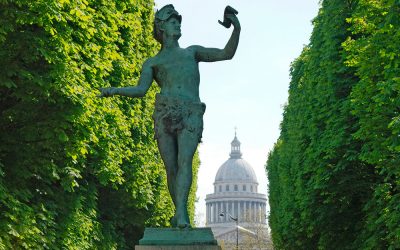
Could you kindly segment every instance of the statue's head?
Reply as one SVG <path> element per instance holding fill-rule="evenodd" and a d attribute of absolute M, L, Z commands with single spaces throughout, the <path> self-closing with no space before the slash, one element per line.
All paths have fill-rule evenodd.
<path fill-rule="evenodd" d="M 181 15 L 175 10 L 173 5 L 171 4 L 170 4 L 163 7 L 155 13 L 155 18 L 154 22 L 153 35 L 156 40 L 162 44 L 163 40 L 164 25 L 169 19 L 174 18 L 179 22 L 179 25 L 181 23 L 182 19 Z"/>

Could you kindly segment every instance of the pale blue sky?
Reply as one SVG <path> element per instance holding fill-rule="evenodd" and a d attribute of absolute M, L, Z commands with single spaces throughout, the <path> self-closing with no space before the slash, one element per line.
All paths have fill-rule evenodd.
<path fill-rule="evenodd" d="M 234 136 L 234 129 L 236 125 L 238 138 L 242 143 L 241 147 L 244 159 L 252 165 L 258 177 L 260 193 L 267 193 L 267 180 L 264 168 L 268 154 L 279 136 L 279 126 L 282 119 L 282 106 L 287 102 L 290 63 L 299 56 L 304 45 L 308 44 L 312 29 L 311 21 L 317 14 L 320 0 L 194 0 L 155 0 L 158 9 L 167 4 L 173 4 L 175 8 L 182 16 L 182 36 L 179 42 L 181 47 L 187 47 L 196 44 L 208 47 L 223 48 L 228 40 L 232 31 L 218 24 L 217 20 L 222 20 L 225 5 L 230 5 L 239 11 L 238 17 L 241 23 L 242 29 L 239 46 L 235 57 L 229 61 L 200 64 L 201 77 L 200 96 L 207 106 L 204 122 L 203 142 L 200 146 L 200 154 L 201 164 L 199 174 L 197 195 L 200 199 L 196 206 L 198 217 L 204 224 L 205 212 L 205 195 L 213 192 L 213 184 L 216 172 L 221 165 L 229 158 L 230 144 Z"/>

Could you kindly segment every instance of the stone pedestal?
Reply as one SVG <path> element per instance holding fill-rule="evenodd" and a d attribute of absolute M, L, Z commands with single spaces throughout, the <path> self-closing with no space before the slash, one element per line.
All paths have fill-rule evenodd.
<path fill-rule="evenodd" d="M 135 246 L 135 250 L 203 250 L 218 250 L 222 249 L 218 245 L 210 228 L 193 228 L 189 229 L 167 228 L 146 228 L 144 234 L 143 238 L 139 241 L 139 245 Z"/>
<path fill-rule="evenodd" d="M 136 247 L 135 245 L 135 250 L 221 250 L 221 247 L 217 245 L 190 245 L 184 246 L 180 245 L 162 246 L 148 246 L 137 245 Z"/>

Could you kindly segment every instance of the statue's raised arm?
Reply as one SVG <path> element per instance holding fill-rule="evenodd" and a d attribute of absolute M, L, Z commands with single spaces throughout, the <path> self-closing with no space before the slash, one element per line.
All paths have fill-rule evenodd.
<path fill-rule="evenodd" d="M 212 62 L 217 61 L 228 60 L 232 59 L 235 54 L 237 47 L 238 47 L 241 28 L 240 23 L 237 17 L 238 12 L 230 6 L 226 6 L 224 13 L 224 18 L 223 22 L 217 21 L 226 28 L 230 28 L 231 23 L 234 27 L 232 34 L 224 49 L 210 48 L 205 48 L 201 46 L 196 45 L 190 47 L 195 50 L 196 55 L 196 59 L 200 62 Z"/>

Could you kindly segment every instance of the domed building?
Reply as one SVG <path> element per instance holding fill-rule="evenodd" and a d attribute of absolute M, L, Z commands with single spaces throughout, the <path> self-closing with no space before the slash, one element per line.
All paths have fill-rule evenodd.
<path fill-rule="evenodd" d="M 206 195 L 206 225 L 211 228 L 217 240 L 221 242 L 225 242 L 225 245 L 230 245 L 241 244 L 246 236 L 252 235 L 256 237 L 257 232 L 261 229 L 267 232 L 266 217 L 266 195 L 258 192 L 258 183 L 256 174 L 250 164 L 243 159 L 240 147 L 241 144 L 235 133 L 235 137 L 231 143 L 231 147 L 230 158 L 221 165 L 216 175 L 214 185 L 214 193 Z"/>

